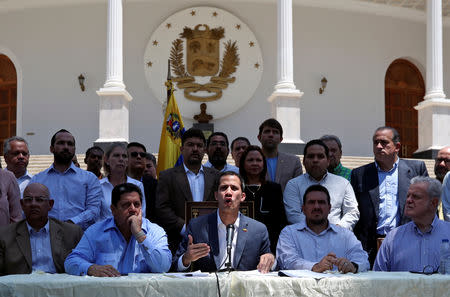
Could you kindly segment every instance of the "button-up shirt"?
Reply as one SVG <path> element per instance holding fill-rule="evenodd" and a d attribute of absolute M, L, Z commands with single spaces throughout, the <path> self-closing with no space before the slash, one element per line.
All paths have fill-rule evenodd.
<path fill-rule="evenodd" d="M 442 205 L 444 220 L 446 221 L 450 221 L 450 170 L 445 176 L 442 186 Z"/>
<path fill-rule="evenodd" d="M 196 175 L 194 172 L 187 168 L 185 164 L 183 162 L 183 164 L 189 183 L 193 201 L 198 202 L 203 201 L 204 193 L 204 173 L 203 166 L 201 166 L 199 171 Z"/>
<path fill-rule="evenodd" d="M 23 194 L 24 190 L 29 183 L 33 175 L 26 171 L 26 173 L 22 176 L 18 178 L 17 179 L 18 184 L 20 189 L 21 196 L 23 199 Z"/>
<path fill-rule="evenodd" d="M 331 252 L 335 253 L 338 258 L 344 257 L 350 261 L 358 264 L 358 272 L 366 271 L 369 268 L 368 255 L 363 249 L 361 244 L 350 230 L 328 223 L 328 227 L 318 235 L 308 227 L 304 221 L 284 228 L 280 235 L 277 246 L 277 260 L 281 269 L 288 270 L 311 270 L 314 265 Z M 338 270 L 335 265 L 332 270 Z"/>
<path fill-rule="evenodd" d="M 422 232 L 413 221 L 396 228 L 387 234 L 378 252 L 374 265 L 373 270 L 380 271 L 409 271 L 422 272 L 427 265 L 431 266 L 432 270 L 436 271 L 439 265 L 440 257 L 440 246 L 442 239 L 450 239 L 450 223 L 439 220 L 436 215 L 428 232 Z"/>
<path fill-rule="evenodd" d="M 96 176 L 92 173 L 79 168 L 72 164 L 66 171 L 62 173 L 54 169 L 53 163 L 49 168 L 36 175 L 31 179 L 30 183 L 36 182 L 41 183 L 47 186 L 50 192 L 50 197 L 55 201 L 53 207 L 49 213 L 49 217 L 55 218 L 62 221 L 70 220 L 76 224 L 80 225 L 85 230 L 93 223 L 100 213 L 100 207 L 103 196 L 99 181 Z"/>
<path fill-rule="evenodd" d="M 239 174 L 239 168 L 230 164 L 226 163 L 223 169 L 219 171 L 222 172 L 231 171 Z M 210 161 L 208 161 L 204 164 L 203 165 L 204 167 L 213 168 L 214 168 Z"/>
<path fill-rule="evenodd" d="M 376 161 L 375 163 L 376 169 L 377 167 L 379 186 L 379 195 L 380 199 L 377 229 L 377 234 L 384 235 L 399 225 L 400 217 L 398 206 L 398 167 L 399 159 L 398 157 L 392 169 L 388 171 L 382 171 Z"/>
<path fill-rule="evenodd" d="M 27 228 L 28 228 L 32 257 L 32 271 L 38 270 L 50 273 L 56 273 L 56 269 L 53 260 L 51 246 L 49 228 L 49 221 L 47 221 L 46 225 L 38 231 L 34 230 L 26 221 Z"/>
<path fill-rule="evenodd" d="M 152 223 L 146 219 L 142 217 L 142 229 L 146 234 L 146 238 L 142 243 L 138 243 L 134 236 L 127 242 L 116 225 L 112 216 L 93 225 L 85 232 L 78 245 L 67 258 L 64 264 L 66 272 L 73 275 L 86 275 L 89 267 L 94 264 L 101 265 L 111 265 L 122 274 L 135 273 L 158 273 L 167 272 L 170 268 L 172 256 L 168 246 L 167 237 L 165 231 L 157 225 Z"/>
<path fill-rule="evenodd" d="M 277 157 L 269 158 L 266 159 L 267 165 L 267 171 L 269 174 L 270 180 L 274 182 L 275 182 L 276 176 L 276 170 L 277 166 L 278 156 Z"/>
<path fill-rule="evenodd" d="M 112 192 L 114 187 L 109 181 L 108 177 L 105 177 L 99 181 L 102 189 L 103 197 L 101 204 L 100 211 L 100 216 L 96 221 L 102 220 L 112 215 L 111 209 L 110 209 L 112 197 Z M 139 187 L 141 191 L 142 195 L 142 214 L 145 218 L 146 210 L 146 202 L 144 190 L 142 182 L 138 181 L 128 176 L 126 182 L 133 184 Z"/>
<path fill-rule="evenodd" d="M 288 222 L 292 224 L 295 223 L 304 222 L 305 218 L 302 212 L 303 196 L 307 188 L 312 185 L 319 184 L 327 188 L 330 194 L 331 206 L 331 210 L 328 219 L 331 223 L 336 224 L 348 229 L 352 230 L 354 226 L 359 219 L 359 213 L 357 201 L 352 187 L 348 180 L 342 177 L 329 173 L 327 173 L 319 182 L 306 173 L 290 180 L 287 184 L 283 194 L 283 198 Z"/>
<path fill-rule="evenodd" d="M 332 173 L 339 176 L 343 177 L 349 181 L 351 180 L 351 169 L 347 168 L 342 165 L 342 163 L 339 163 L 333 170 L 331 173 Z"/>

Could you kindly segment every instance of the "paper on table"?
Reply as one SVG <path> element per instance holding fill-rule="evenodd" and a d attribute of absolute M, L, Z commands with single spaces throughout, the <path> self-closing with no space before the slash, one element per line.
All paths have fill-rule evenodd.
<path fill-rule="evenodd" d="M 184 278 L 201 277 L 205 277 L 209 276 L 209 273 L 205 273 L 198 270 L 198 271 L 186 273 L 165 273 L 165 275 L 169 276 L 173 276 L 177 278 Z"/>
<path fill-rule="evenodd" d="M 307 277 L 311 278 L 320 279 L 330 277 L 334 277 L 339 276 L 333 273 L 330 274 L 326 273 L 319 273 L 308 270 L 282 270 L 279 272 L 283 274 L 286 276 L 292 277 L 296 277 L 300 278 L 303 277 Z"/>

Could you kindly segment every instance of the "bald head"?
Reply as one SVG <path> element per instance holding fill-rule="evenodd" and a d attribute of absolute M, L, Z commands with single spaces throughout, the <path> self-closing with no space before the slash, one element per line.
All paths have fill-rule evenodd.
<path fill-rule="evenodd" d="M 33 197 L 38 196 L 43 197 L 49 199 L 50 197 L 49 189 L 44 185 L 39 183 L 32 183 L 28 185 L 24 190 L 23 196 L 26 197 Z"/>
<path fill-rule="evenodd" d="M 36 230 L 40 230 L 43 226 L 44 227 L 48 220 L 48 213 L 52 208 L 55 200 L 51 200 L 48 188 L 44 185 L 39 183 L 30 183 L 25 189 L 23 195 L 23 199 L 20 200 L 20 202 L 28 224 Z"/>
<path fill-rule="evenodd" d="M 450 146 L 445 146 L 438 152 L 437 157 L 435 161 L 435 165 L 434 170 L 436 177 L 440 182 L 442 182 L 447 172 L 450 171 Z"/>

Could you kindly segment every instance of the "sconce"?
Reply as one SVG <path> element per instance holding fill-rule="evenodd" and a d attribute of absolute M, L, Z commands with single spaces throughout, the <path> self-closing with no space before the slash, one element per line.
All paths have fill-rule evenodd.
<path fill-rule="evenodd" d="M 81 73 L 78 77 L 79 84 L 82 92 L 86 91 L 85 90 L 85 86 L 84 84 L 85 78 Z"/>
<path fill-rule="evenodd" d="M 321 88 L 319 88 L 319 94 L 322 94 L 324 91 L 327 85 L 327 80 L 324 76 L 321 81 Z"/>

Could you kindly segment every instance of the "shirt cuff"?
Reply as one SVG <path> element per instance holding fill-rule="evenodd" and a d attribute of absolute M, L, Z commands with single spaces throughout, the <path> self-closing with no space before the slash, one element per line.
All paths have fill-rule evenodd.
<path fill-rule="evenodd" d="M 182 261 L 184 254 L 183 255 L 179 257 L 177 265 L 177 270 L 180 271 L 187 271 L 185 270 L 189 269 L 190 265 L 186 266 L 185 267 Z"/>

